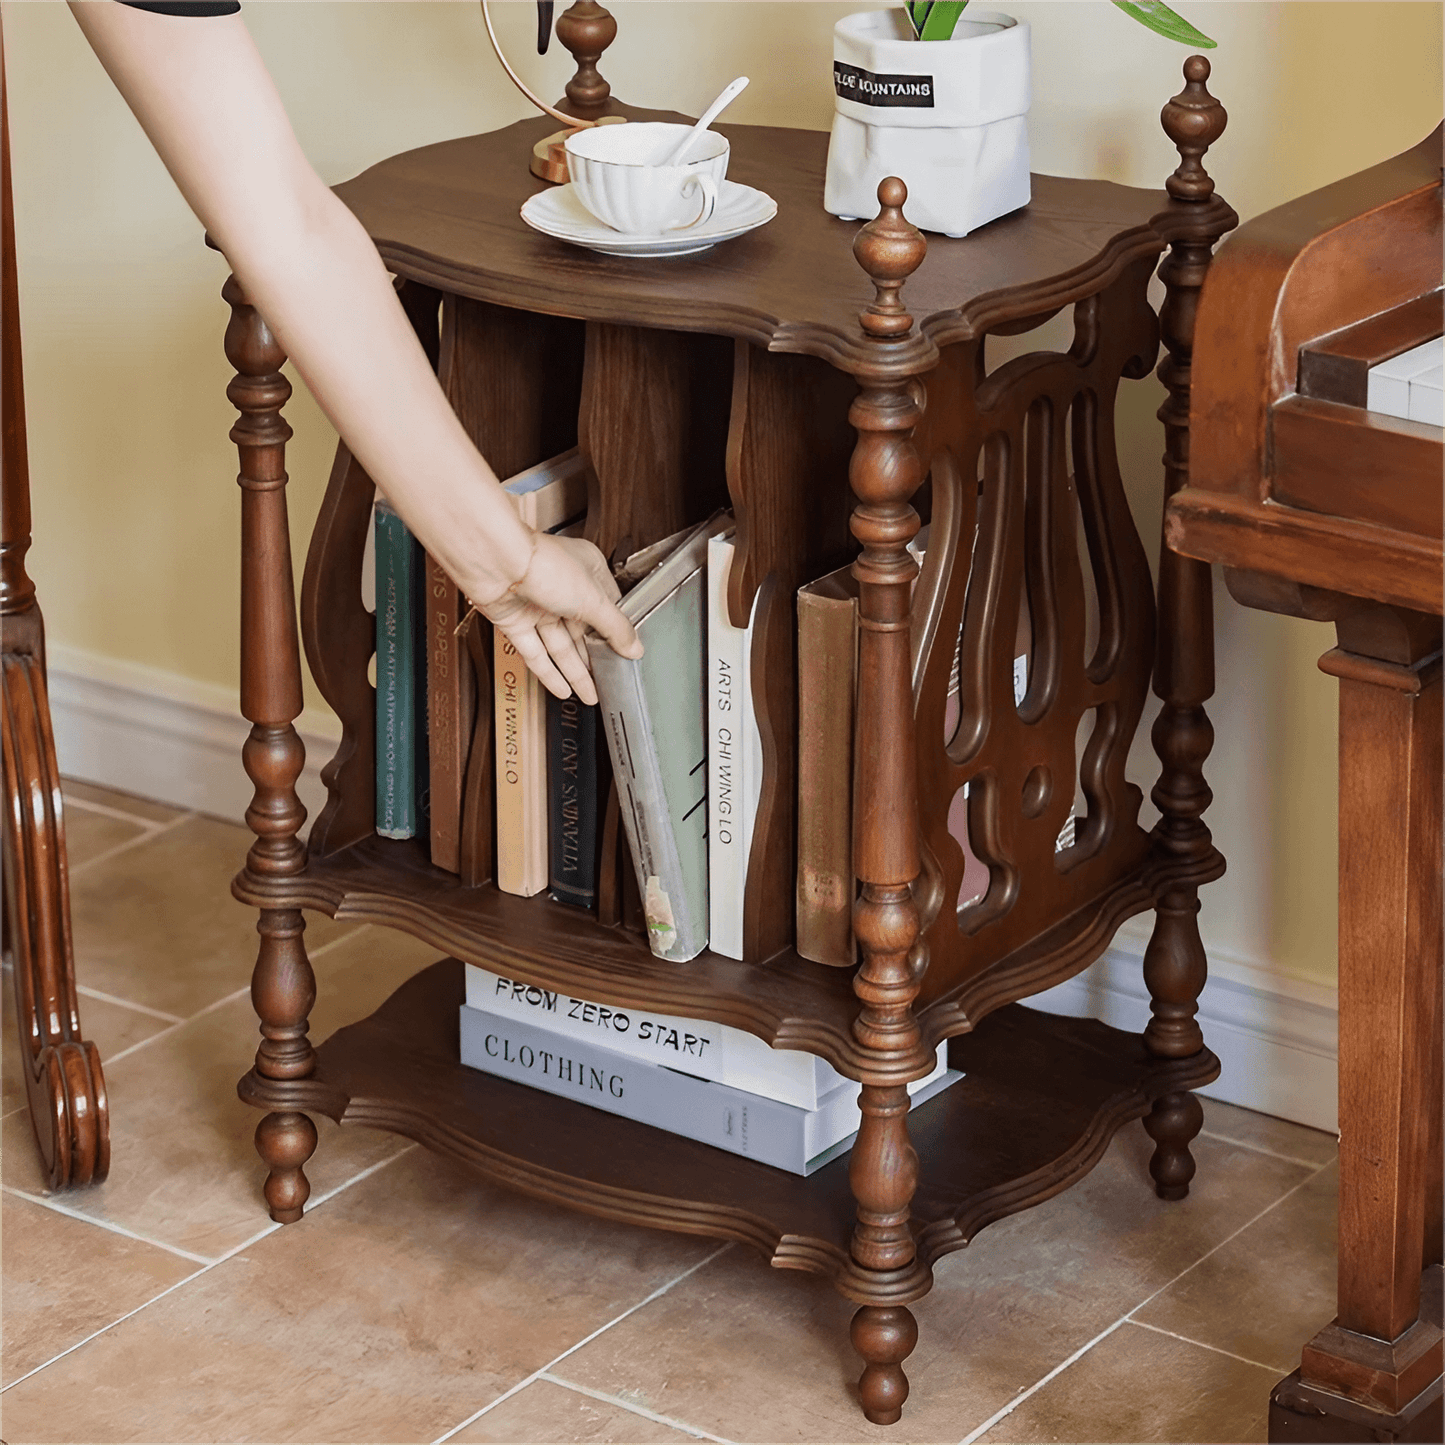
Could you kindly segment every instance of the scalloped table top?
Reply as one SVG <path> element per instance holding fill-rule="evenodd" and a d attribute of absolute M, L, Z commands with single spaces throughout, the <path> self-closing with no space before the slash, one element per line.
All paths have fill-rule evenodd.
<path fill-rule="evenodd" d="M 767 349 L 814 354 L 850 371 L 870 353 L 856 313 L 872 299 L 872 286 L 851 253 L 859 223 L 836 219 L 822 209 L 822 192 L 828 137 L 822 132 L 751 126 L 719 126 L 732 143 L 729 177 L 774 196 L 779 215 L 766 226 L 701 254 L 675 258 L 615 258 L 595 254 L 531 231 L 518 216 L 522 202 L 545 186 L 526 169 L 532 146 L 556 125 L 542 116 L 495 132 L 433 144 L 385 160 L 335 189 L 369 232 L 392 271 L 450 292 L 540 313 L 740 337 Z M 960 240 L 928 234 L 928 254 L 901 294 L 920 325 L 897 359 L 928 365 L 935 347 L 1048 311 L 1099 290 L 1132 260 L 1161 251 L 1174 229 L 1170 222 L 1201 207 L 1171 201 L 1167 194 L 1105 182 L 1035 175 L 1031 205 Z M 668 113 L 628 110 L 633 117 L 681 119 Z"/>

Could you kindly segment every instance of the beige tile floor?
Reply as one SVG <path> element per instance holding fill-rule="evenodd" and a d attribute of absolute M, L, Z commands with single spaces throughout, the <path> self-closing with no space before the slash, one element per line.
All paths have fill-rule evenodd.
<path fill-rule="evenodd" d="M 4 1029 L 2 1434 L 7 1442 L 619 1442 L 687 1439 L 818 1442 L 1263 1441 L 1268 1389 L 1297 1362 L 1300 1344 L 1333 1315 L 1335 1139 L 1208 1100 L 1195 1187 L 1186 1202 L 1163 1205 L 1148 1188 L 1148 1138 L 1131 1125 L 1088 1179 L 1037 1209 L 999 1222 L 938 1267 L 935 1290 L 917 1309 L 922 1338 L 908 1366 L 915 1390 L 901 1426 L 878 1430 L 857 1413 L 846 1304 L 816 1278 L 772 1271 L 743 1248 L 600 1222 L 514 1197 L 395 1137 L 321 1122 L 311 1205 L 302 1223 L 281 1229 L 265 1218 L 251 1136 L 256 1120 L 233 1092 L 255 1046 L 247 983 L 255 949 L 254 918 L 226 890 L 249 836 L 233 826 L 75 783 L 67 789 L 74 920 L 83 1024 L 105 1058 L 112 1122 L 112 1176 L 99 1188 L 50 1196 L 37 1170 L 11 1019 Z M 320 989 L 312 1029 L 316 1038 L 371 1009 L 433 953 L 394 934 L 317 919 L 307 926 Z"/>

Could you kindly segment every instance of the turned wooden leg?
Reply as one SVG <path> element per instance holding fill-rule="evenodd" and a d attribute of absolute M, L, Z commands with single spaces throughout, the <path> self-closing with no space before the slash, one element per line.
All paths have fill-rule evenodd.
<path fill-rule="evenodd" d="M 299 910 L 263 910 L 258 926 L 262 941 L 252 984 L 252 1001 L 260 1021 L 263 1039 L 256 1056 L 256 1071 L 265 1078 L 284 1080 L 308 1077 L 314 1067 L 314 1054 L 307 1035 L 308 1015 L 315 998 L 315 982 L 302 939 L 305 923 Z M 284 1112 L 267 1114 L 256 1130 L 256 1149 L 270 1172 L 263 1190 L 273 1219 L 284 1224 L 298 1220 L 311 1189 L 302 1168 L 316 1147 L 317 1135 L 312 1121 L 302 1113 Z"/>
<path fill-rule="evenodd" d="M 242 497 L 242 652 L 241 711 L 253 725 L 242 758 L 256 790 L 245 817 L 256 838 L 247 856 L 245 876 L 253 891 L 305 869 L 305 849 L 297 835 L 307 815 L 294 788 L 304 763 L 304 747 L 292 724 L 302 708 L 299 650 L 285 494 L 285 444 L 292 432 L 280 414 L 292 388 L 280 372 L 286 355 L 233 276 L 221 293 L 233 309 L 226 335 L 226 355 L 238 372 L 227 392 L 242 416 L 230 433 L 239 450 Z M 295 909 L 263 909 L 258 925 L 261 942 L 252 982 L 252 998 L 263 1033 L 253 1072 L 265 1080 L 292 1081 L 309 1077 L 316 1061 L 306 1032 L 316 985 L 303 943 L 304 921 Z M 273 1219 L 285 1224 L 300 1219 L 309 1188 L 303 1168 L 318 1138 L 311 1120 L 297 1111 L 268 1113 L 256 1132 L 256 1146 L 269 1172 L 264 1191 Z"/>
<path fill-rule="evenodd" d="M 897 363 L 912 323 L 897 290 L 923 259 L 927 244 L 901 213 L 907 189 L 894 177 L 879 185 L 880 217 L 860 230 L 853 251 L 877 288 L 876 300 L 859 318 L 872 343 L 872 364 L 857 372 L 861 388 L 849 416 L 859 435 L 849 472 L 857 501 L 850 527 L 864 548 L 854 568 L 859 582 L 859 678 L 854 791 L 854 859 L 862 889 L 853 916 L 863 959 L 853 983 L 861 1006 L 852 1030 L 863 1054 L 860 1128 L 850 1161 L 850 1182 L 857 1204 L 851 1270 L 839 1286 L 860 1305 L 850 1335 L 866 1364 L 858 1386 L 865 1417 L 879 1425 L 897 1422 L 909 1387 L 901 1364 L 917 1342 L 917 1327 L 906 1305 L 928 1291 L 932 1273 L 918 1257 L 909 1221 L 919 1162 L 909 1141 L 907 1081 L 927 1075 L 933 1063 L 911 1009 L 927 959 L 915 952 L 921 926 L 911 887 L 919 875 L 917 787 L 910 669 L 909 598 L 916 567 L 905 547 L 920 525 L 909 499 L 921 481 L 922 467 L 912 432 L 922 413 L 917 383 Z"/>
<path fill-rule="evenodd" d="M 866 1417 L 873 1423 L 883 1425 L 895 1423 L 901 1418 L 902 1408 L 909 1392 L 909 1383 L 901 1365 L 917 1344 L 918 1326 L 910 1310 L 902 1306 L 883 1307 L 863 1306 L 854 1315 L 850 1329 L 852 1344 L 866 1364 L 859 1383 L 860 1400 Z"/>
<path fill-rule="evenodd" d="M 1217 857 L 1203 814 L 1212 798 L 1202 770 L 1213 744 L 1213 729 L 1203 707 L 1214 688 L 1212 585 L 1210 565 L 1180 556 L 1161 544 L 1158 580 L 1158 622 L 1154 690 L 1164 704 L 1151 734 L 1162 772 L 1151 796 L 1162 814 L 1154 833 L 1156 847 L 1172 862 L 1206 871 Z M 1174 240 L 1159 272 L 1167 293 L 1161 312 L 1161 336 L 1168 353 L 1157 371 L 1169 394 L 1158 414 L 1166 433 L 1164 500 L 1185 484 L 1188 476 L 1190 373 L 1197 301 L 1220 229 L 1202 214 L 1215 186 L 1201 164 L 1204 153 L 1225 130 L 1226 113 L 1204 86 L 1211 68 L 1203 57 L 1193 56 L 1185 64 L 1186 88 L 1165 106 L 1160 120 L 1182 159 L 1165 184 L 1181 215 Z M 1151 997 L 1151 1019 L 1144 1034 L 1147 1049 L 1158 1058 L 1174 1059 L 1192 1056 L 1205 1046 L 1194 1014 L 1208 972 L 1199 930 L 1197 885 L 1171 885 L 1157 900 L 1155 926 L 1145 955 L 1144 979 Z M 1157 1145 L 1149 1167 L 1160 1198 L 1184 1198 L 1196 1168 L 1188 1146 L 1202 1126 L 1202 1108 L 1192 1094 L 1170 1093 L 1156 1100 L 1144 1126 Z M 1193 206 L 1201 207 L 1197 221 L 1188 214 Z"/>

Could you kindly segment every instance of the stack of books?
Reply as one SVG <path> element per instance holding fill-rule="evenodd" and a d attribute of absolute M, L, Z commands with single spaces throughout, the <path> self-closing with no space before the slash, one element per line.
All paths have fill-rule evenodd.
<path fill-rule="evenodd" d="M 550 888 L 553 898 L 584 907 L 595 907 L 598 860 L 598 741 L 596 708 L 552 697 L 531 675 L 504 634 L 492 631 L 492 695 L 479 699 L 476 673 L 465 638 L 458 633 L 468 604 L 442 568 L 425 554 L 384 499 L 375 508 L 374 545 L 377 652 L 377 832 L 385 838 L 425 837 L 433 865 L 458 873 L 469 829 L 490 832 L 493 819 L 464 817 L 465 782 L 472 766 L 478 707 L 490 707 L 495 749 L 496 885 L 504 891 L 529 897 Z M 588 468 L 575 447 L 504 482 L 523 520 L 538 530 L 577 534 L 586 505 Z"/>
<path fill-rule="evenodd" d="M 603 1005 L 509 979 L 470 964 L 466 971 L 466 1002 L 460 1010 L 460 1056 L 462 1064 L 801 1175 L 811 1174 L 850 1148 L 861 1122 L 857 1085 L 811 1054 L 773 1049 L 747 1032 L 708 1021 Z M 963 1077 L 947 1067 L 943 1045 L 931 1075 L 908 1086 L 914 1107 L 923 1103 Z"/>
<path fill-rule="evenodd" d="M 496 886 L 525 897 L 549 890 L 553 899 L 589 909 L 597 906 L 601 809 L 614 782 L 653 953 L 683 963 L 708 950 L 742 960 L 747 883 L 765 764 L 752 685 L 753 618 L 735 625 L 726 602 L 735 548 L 734 520 L 726 511 L 635 553 L 616 568 L 623 608 L 646 646 L 642 659 L 623 659 L 595 636 L 587 645 L 601 704 L 592 708 L 547 694 L 500 632 L 492 633 L 492 696 L 480 700 L 469 649 L 456 634 L 465 604 L 453 582 L 417 546 L 384 501 L 376 508 L 377 748 L 377 832 L 389 838 L 428 837 L 433 864 L 457 872 L 478 829 L 490 836 L 493 817 L 464 817 L 468 775 L 494 765 Z M 847 967 L 858 961 L 851 920 L 856 890 L 851 852 L 852 750 L 857 682 L 857 582 L 844 566 L 798 591 L 798 842 L 795 906 L 797 952 L 816 962 Z M 589 479 L 586 464 L 575 448 L 505 482 L 524 520 L 540 529 L 580 532 Z M 950 803 L 949 827 L 965 855 L 959 908 L 984 897 L 991 877 L 969 846 L 966 787 Z M 1020 619 L 1014 675 L 1015 703 L 1021 703 L 1028 683 L 1028 618 Z M 945 733 L 958 725 L 959 656 L 956 649 Z M 927 529 L 911 544 L 920 563 L 926 555 Z M 489 720 L 494 762 L 481 749 Z M 1071 817 L 1058 846 L 1073 842 Z M 490 705 L 479 726 L 475 710 Z"/>

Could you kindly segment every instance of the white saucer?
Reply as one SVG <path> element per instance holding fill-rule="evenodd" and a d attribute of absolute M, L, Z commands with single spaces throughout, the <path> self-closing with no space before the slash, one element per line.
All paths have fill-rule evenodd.
<path fill-rule="evenodd" d="M 683 230 L 650 235 L 629 235 L 609 228 L 582 205 L 570 183 L 545 190 L 529 198 L 520 209 L 525 224 L 545 235 L 612 256 L 678 256 L 698 253 L 768 223 L 777 213 L 776 201 L 759 190 L 724 180 L 713 216 L 706 223 Z"/>

